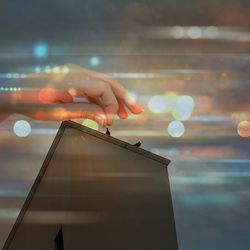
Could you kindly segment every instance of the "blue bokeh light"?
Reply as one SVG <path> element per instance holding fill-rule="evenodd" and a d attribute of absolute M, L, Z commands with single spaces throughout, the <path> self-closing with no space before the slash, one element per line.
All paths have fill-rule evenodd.
<path fill-rule="evenodd" d="M 176 137 L 181 137 L 184 133 L 185 132 L 185 128 L 183 123 L 179 121 L 172 121 L 168 126 L 168 133 L 173 137 L 178 138 Z"/>
<path fill-rule="evenodd" d="M 20 137 L 24 137 L 28 136 L 31 132 L 31 127 L 28 121 L 24 120 L 21 120 L 17 121 L 14 125 L 13 130 L 16 135 Z"/>
<path fill-rule="evenodd" d="M 41 67 L 40 66 L 36 66 L 35 68 L 35 72 L 38 73 L 42 72 L 41 71 Z"/>
<path fill-rule="evenodd" d="M 90 65 L 95 67 L 99 65 L 100 64 L 100 60 L 99 57 L 95 56 L 92 56 L 90 59 Z"/>
<path fill-rule="evenodd" d="M 40 43 L 36 43 L 34 46 L 33 52 L 35 57 L 38 59 L 46 59 L 48 55 L 48 46 L 47 44 L 43 42 L 38 42 Z"/>

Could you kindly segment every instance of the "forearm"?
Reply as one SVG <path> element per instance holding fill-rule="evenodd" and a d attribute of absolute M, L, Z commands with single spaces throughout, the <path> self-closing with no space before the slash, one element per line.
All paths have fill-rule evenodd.
<path fill-rule="evenodd" d="M 28 75 L 23 79 L 16 79 L 8 81 L 8 88 L 16 89 L 16 85 L 17 86 L 21 87 L 21 91 L 17 90 L 13 91 L 8 91 L 0 92 L 0 121 L 4 120 L 8 115 L 15 113 L 23 113 L 28 111 L 32 109 L 38 105 L 41 104 L 41 100 L 39 100 L 39 91 L 51 83 L 53 84 L 54 80 L 53 74 L 39 73 L 41 74 L 32 74 Z"/>

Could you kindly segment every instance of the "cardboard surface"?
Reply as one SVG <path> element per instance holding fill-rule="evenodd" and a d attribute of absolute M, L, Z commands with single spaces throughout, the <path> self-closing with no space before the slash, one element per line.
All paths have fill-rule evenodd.
<path fill-rule="evenodd" d="M 178 249 L 177 244 L 172 203 L 167 170 L 168 160 L 144 150 L 101 133 L 72 122 L 64 122 L 60 128 L 16 223 L 3 249 L 24 249 L 49 250 L 55 249 L 55 238 L 62 226 L 64 249 L 112 250 L 135 250 L 142 249 L 155 250 Z"/>

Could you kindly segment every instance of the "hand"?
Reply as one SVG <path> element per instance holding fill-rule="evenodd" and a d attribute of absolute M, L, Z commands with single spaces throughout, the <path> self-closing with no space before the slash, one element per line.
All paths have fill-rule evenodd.
<path fill-rule="evenodd" d="M 76 65 L 67 65 L 70 73 L 66 74 L 56 72 L 48 74 L 44 73 L 31 75 L 27 78 L 36 85 L 37 83 L 43 86 L 36 91 L 17 94 L 14 97 L 18 112 L 36 119 L 43 120 L 66 120 L 71 119 L 86 118 L 94 120 L 101 126 L 103 127 L 112 125 L 116 113 L 120 119 L 126 119 L 128 116 L 128 111 L 134 114 L 140 114 L 144 109 L 131 97 L 127 91 L 121 84 L 111 77 L 107 75 L 87 70 Z M 85 98 L 89 103 L 75 102 L 74 98 Z M 24 104 L 18 107 L 17 104 Z"/>

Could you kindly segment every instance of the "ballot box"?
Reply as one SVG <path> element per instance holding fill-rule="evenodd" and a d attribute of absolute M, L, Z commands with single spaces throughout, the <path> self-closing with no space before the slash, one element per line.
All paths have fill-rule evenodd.
<path fill-rule="evenodd" d="M 67 121 L 62 123 L 37 177 L 3 249 L 18 250 L 96 250 L 178 250 L 168 171 L 169 160 L 135 146 L 102 133 L 83 126 L 74 122 Z"/>

